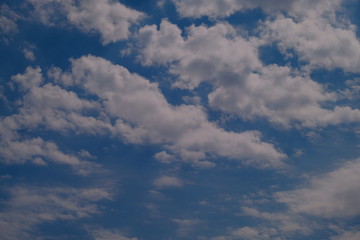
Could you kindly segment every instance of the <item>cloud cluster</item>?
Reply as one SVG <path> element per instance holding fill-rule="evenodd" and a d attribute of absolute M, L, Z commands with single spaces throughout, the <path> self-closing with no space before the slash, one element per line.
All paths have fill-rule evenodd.
<path fill-rule="evenodd" d="M 80 189 L 61 187 L 57 188 L 23 187 L 16 187 L 10 190 L 10 199 L 4 203 L 5 208 L 0 213 L 0 237 L 5 240 L 20 239 L 28 239 L 32 236 L 39 236 L 36 233 L 36 228 L 39 224 L 46 223 L 51 223 L 60 220 L 74 220 L 83 218 L 87 218 L 100 212 L 97 203 L 110 198 L 110 194 L 106 190 L 99 188 L 90 188 Z"/>
<path fill-rule="evenodd" d="M 313 177 L 308 185 L 308 186 L 293 191 L 277 193 L 278 201 L 287 204 L 293 212 L 304 213 L 310 215 L 328 219 L 340 218 L 351 218 L 359 216 L 360 212 L 360 208 L 358 204 L 360 200 L 360 191 L 358 183 L 360 179 L 360 161 L 359 159 L 351 161 L 340 167 L 321 176 Z"/>
<path fill-rule="evenodd" d="M 285 10 L 290 14 L 297 16 L 304 16 L 316 14 L 320 12 L 331 11 L 334 9 L 338 8 L 342 1 L 343 0 L 277 0 L 273 1 L 259 0 L 171 0 L 175 5 L 178 12 L 182 17 L 187 17 L 198 18 L 202 16 L 208 16 L 212 18 L 221 18 L 229 16 L 238 11 L 244 11 L 257 8 L 261 8 L 265 12 L 269 14 L 275 14 Z"/>
<path fill-rule="evenodd" d="M 45 130 L 53 130 L 61 132 L 71 130 L 78 131 L 77 126 L 82 126 L 86 129 L 88 125 L 86 124 L 87 116 L 82 116 L 81 112 L 85 110 L 94 108 L 94 104 L 86 100 L 79 99 L 75 93 L 63 89 L 50 83 L 44 84 L 40 68 L 34 68 L 28 67 L 24 74 L 17 74 L 12 77 L 13 83 L 16 83 L 20 91 L 23 95 L 19 102 L 18 113 L 1 118 L 0 125 L 1 132 L 0 137 L 0 161 L 7 164 L 23 164 L 27 162 L 31 162 L 38 165 L 45 165 L 49 161 L 60 164 L 65 164 L 71 166 L 80 174 L 86 174 L 93 170 L 97 165 L 84 160 L 83 157 L 72 154 L 67 154 L 61 151 L 53 141 L 44 139 L 42 137 L 31 134 L 34 130 L 38 131 Z M 93 118 L 89 117 L 91 122 Z"/>
<path fill-rule="evenodd" d="M 206 153 L 221 157 L 225 157 L 242 161 L 247 164 L 262 167 L 281 167 L 284 155 L 276 150 L 272 145 L 261 141 L 259 133 L 254 131 L 238 133 L 225 131 L 219 128 L 215 124 L 208 121 L 205 113 L 201 107 L 192 105 L 185 105 L 173 106 L 168 103 L 156 84 L 152 83 L 136 74 L 129 73 L 127 69 L 101 58 L 92 56 L 85 56 L 77 60 L 73 60 L 71 74 L 74 84 L 82 87 L 88 92 L 95 95 L 101 100 L 105 112 L 109 114 L 109 118 L 115 118 L 114 131 L 131 143 L 142 143 L 146 142 L 166 144 L 171 151 L 185 154 L 190 152 L 201 153 L 204 159 Z"/>
<path fill-rule="evenodd" d="M 0 37 L 0 41 L 4 41 L 3 42 L 8 44 L 10 36 L 18 32 L 18 28 L 17 21 L 21 18 L 17 13 L 10 9 L 8 5 L 4 4 L 3 4 L 1 5 L 0 6 L 0 32 L 1 36 Z"/>
<path fill-rule="evenodd" d="M 358 182 L 359 180 L 360 162 L 359 158 L 351 161 L 344 163 L 336 168 L 321 175 L 315 175 L 309 178 L 307 182 L 299 185 L 293 190 L 272 193 L 270 198 L 264 198 L 263 194 L 259 193 L 260 201 L 255 201 L 250 199 L 245 203 L 251 206 L 241 206 L 241 215 L 249 216 L 261 220 L 260 224 L 249 227 L 243 227 L 232 229 L 228 232 L 228 235 L 220 236 L 215 239 L 237 239 L 237 237 L 248 239 L 285 239 L 295 236 L 307 236 L 319 230 L 329 229 L 334 233 L 331 240 L 354 240 L 358 238 L 359 234 L 356 228 L 352 228 L 350 222 L 354 219 L 358 218 L 360 211 L 358 204 L 360 198 Z M 284 204 L 286 208 L 283 210 L 270 212 L 258 210 L 265 206 L 266 208 L 271 201 L 275 201 L 271 204 Z"/>
<path fill-rule="evenodd" d="M 50 25 L 56 25 L 64 22 L 64 18 L 71 24 L 86 32 L 95 32 L 101 34 L 102 44 L 106 44 L 129 38 L 130 33 L 129 28 L 134 24 L 138 23 L 139 20 L 144 17 L 144 14 L 135 10 L 131 9 L 116 1 L 110 0 L 80 0 L 82 1 L 68 0 L 63 1 L 55 0 L 27 0 L 34 8 L 34 17 L 38 18 L 43 24 Z"/>
<path fill-rule="evenodd" d="M 138 144 L 148 143 L 157 144 L 162 144 L 168 152 L 163 154 L 174 154 L 196 166 L 205 167 L 214 166 L 207 159 L 214 157 L 223 157 L 239 161 L 244 164 L 262 168 L 277 168 L 282 166 L 285 155 L 280 152 L 271 144 L 262 142 L 260 132 L 250 131 L 238 133 L 225 131 L 207 120 L 206 114 L 201 107 L 193 105 L 185 105 L 173 106 L 169 104 L 158 88 L 157 84 L 150 82 L 137 74 L 133 74 L 123 67 L 112 63 L 102 58 L 91 56 L 84 56 L 72 61 L 71 71 L 65 72 L 55 68 L 48 72 L 53 81 L 45 83 L 40 68 L 28 68 L 24 74 L 14 75 L 12 79 L 24 94 L 19 113 L 7 117 L 2 120 L 2 125 L 10 131 L 8 135 L 3 138 L 1 151 L 4 163 L 21 163 L 33 158 L 46 157 L 55 161 L 77 166 L 84 162 L 72 156 L 61 154 L 54 143 L 48 143 L 41 138 L 27 139 L 16 139 L 16 132 L 20 130 L 43 129 L 62 133 L 71 132 L 81 134 L 109 134 L 113 137 L 120 137 L 129 143 Z M 85 95 L 80 98 L 75 92 L 65 89 L 70 86 L 82 89 Z M 86 100 L 91 98 L 98 100 Z"/>
<path fill-rule="evenodd" d="M 336 107 L 332 109 L 321 107 L 326 103 L 333 103 L 336 99 L 335 93 L 328 92 L 318 83 L 314 81 L 306 74 L 297 72 L 287 66 L 270 65 L 266 66 L 262 64 L 258 56 L 259 39 L 253 38 L 244 38 L 234 27 L 224 23 L 218 23 L 211 27 L 191 25 L 186 32 L 186 37 L 183 37 L 180 28 L 164 19 L 158 29 L 153 25 L 144 27 L 140 29 L 137 37 L 138 41 L 139 60 L 145 65 L 155 65 L 160 64 L 169 67 L 169 72 L 176 76 L 175 87 L 194 89 L 202 82 L 207 82 L 213 85 L 214 91 L 208 95 L 210 106 L 225 112 L 234 113 L 243 119 L 266 118 L 271 122 L 285 126 L 299 126 L 312 127 L 359 121 L 360 117 L 360 111 L 349 107 Z M 348 64 L 344 61 L 323 57 L 321 61 L 341 62 Z M 329 46 L 334 51 L 343 51 L 335 46 Z M 356 62 L 348 58 L 350 63 L 356 67 Z M 334 53 L 334 58 L 342 58 L 342 57 Z M 320 41 L 316 41 L 318 45 L 325 46 Z M 343 33 L 337 36 L 347 37 Z M 302 40 L 298 37 L 293 37 L 298 41 Z M 352 49 L 352 45 L 344 45 Z M 358 59 L 355 55 L 353 59 Z M 283 28 L 287 30 L 292 28 Z M 324 51 L 328 54 L 332 53 Z"/>
<path fill-rule="evenodd" d="M 334 19 L 338 26 L 334 25 L 329 19 L 317 16 L 306 18 L 300 21 L 296 19 L 280 15 L 273 21 L 267 20 L 262 28 L 263 32 L 263 38 L 271 42 L 277 42 L 282 51 L 293 50 L 297 52 L 300 59 L 309 63 L 310 67 L 315 68 L 325 68 L 331 70 L 339 68 L 351 72 L 359 72 L 360 62 L 360 42 L 356 35 L 355 27 L 349 24 L 341 25 L 338 19 Z"/>

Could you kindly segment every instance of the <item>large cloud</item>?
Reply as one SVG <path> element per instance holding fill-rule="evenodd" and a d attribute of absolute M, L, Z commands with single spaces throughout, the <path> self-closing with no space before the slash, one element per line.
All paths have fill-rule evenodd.
<path fill-rule="evenodd" d="M 259 59 L 257 48 L 260 40 L 255 38 L 245 38 L 233 27 L 224 23 L 218 23 L 212 27 L 200 26 L 190 26 L 186 33 L 186 37 L 182 37 L 180 28 L 164 19 L 158 29 L 154 26 L 146 26 L 138 31 L 139 59 L 145 65 L 154 65 L 158 64 L 169 66 L 170 72 L 177 77 L 174 86 L 191 89 L 195 88 L 202 82 L 207 82 L 213 84 L 214 90 L 209 96 L 209 102 L 212 107 L 226 112 L 233 113 L 244 119 L 253 119 L 257 117 L 267 118 L 271 122 L 285 126 L 293 125 L 311 127 L 358 121 L 360 117 L 360 112 L 347 107 L 322 108 L 322 104 L 336 101 L 335 93 L 327 92 L 322 86 L 311 79 L 304 73 L 297 73 L 287 66 L 282 67 L 275 65 L 264 66 Z M 331 57 L 320 60 L 332 62 Z"/>
<path fill-rule="evenodd" d="M 310 181 L 309 186 L 288 192 L 283 192 L 278 194 L 278 201 L 285 203 L 289 206 L 292 211 L 299 213 L 303 213 L 314 216 L 331 219 L 336 218 L 349 218 L 358 217 L 360 214 L 359 200 L 360 202 L 360 187 L 358 183 L 360 180 L 360 160 L 358 159 L 348 163 L 334 170 L 327 173 L 322 176 L 314 177 Z"/>
<path fill-rule="evenodd" d="M 186 105 L 173 106 L 169 104 L 161 93 L 157 85 L 135 74 L 131 74 L 125 68 L 111 63 L 105 59 L 91 56 L 87 56 L 73 61 L 71 75 L 75 85 L 83 87 L 86 91 L 99 97 L 104 106 L 105 110 L 115 121 L 115 131 L 121 134 L 130 143 L 141 143 L 146 142 L 166 144 L 171 151 L 183 153 L 195 152 L 241 160 L 247 164 L 262 167 L 277 167 L 281 165 L 281 160 L 285 156 L 280 153 L 270 144 L 262 142 L 258 132 L 250 131 L 241 133 L 227 132 L 219 128 L 215 124 L 208 121 L 204 112 L 200 106 Z"/>
<path fill-rule="evenodd" d="M 61 154 L 55 144 L 36 137 L 31 140 L 18 136 L 16 131 L 38 129 L 69 133 L 104 135 L 107 134 L 111 137 L 120 137 L 129 143 L 140 144 L 149 143 L 163 145 L 167 152 L 161 152 L 170 156 L 173 154 L 194 165 L 205 167 L 214 166 L 207 159 L 214 157 L 223 157 L 240 161 L 244 164 L 264 168 L 274 168 L 281 167 L 285 155 L 276 150 L 272 144 L 262 142 L 260 133 L 256 131 L 250 131 L 239 133 L 225 131 L 207 120 L 206 114 L 200 106 L 190 105 L 173 106 L 169 104 L 156 85 L 136 74 L 132 74 L 122 66 L 116 65 L 102 58 L 91 56 L 85 56 L 72 61 L 72 67 L 70 72 L 62 72 L 58 69 L 53 69 L 48 73 L 52 80 L 61 84 L 45 83 L 40 68 L 28 68 L 25 73 L 13 76 L 13 81 L 17 83 L 24 96 L 18 113 L 2 119 L 2 124 L 9 132 L 5 131 L 1 146 L 3 162 L 10 163 L 22 163 L 42 157 L 77 166 L 82 166 L 84 162 L 73 156 Z M 74 91 L 66 90 L 66 86 L 83 91 L 81 99 Z"/>
<path fill-rule="evenodd" d="M 262 29 L 263 30 L 264 38 L 268 38 L 269 42 L 278 42 L 279 47 L 284 51 L 289 50 L 295 50 L 301 60 L 309 63 L 312 68 L 325 68 L 331 70 L 339 68 L 351 72 L 359 72 L 360 66 L 360 42 L 356 35 L 354 26 L 345 23 L 341 25 L 338 19 L 333 20 L 340 26 L 335 26 L 329 19 L 316 16 L 309 17 L 299 21 L 300 20 L 282 16 L 278 16 L 274 21 L 266 21 Z"/>
<path fill-rule="evenodd" d="M 85 32 L 95 32 L 100 34 L 102 39 L 102 43 L 106 44 L 129 38 L 130 33 L 129 29 L 131 25 L 137 23 L 139 19 L 143 17 L 144 14 L 135 10 L 131 9 L 116 1 L 110 0 L 80 0 L 82 1 L 68 0 L 63 1 L 55 0 L 28 0 L 35 8 L 34 16 L 40 19 L 41 22 L 47 25 L 53 25 L 58 24 L 60 19 L 62 19 L 64 15 L 69 22 Z"/>
<path fill-rule="evenodd" d="M 139 46 L 139 58 L 144 65 L 152 65 L 161 64 L 166 65 L 170 64 L 170 72 L 178 76 L 177 82 L 174 84 L 179 87 L 192 89 L 198 86 L 202 82 L 210 82 L 218 85 L 222 84 L 232 85 L 237 84 L 241 78 L 250 72 L 262 66 L 257 56 L 258 54 L 255 43 L 242 37 L 233 26 L 226 23 L 219 23 L 211 27 L 193 25 L 188 28 L 186 33 L 187 37 L 182 37 L 180 28 L 166 20 L 163 20 L 160 25 L 160 29 L 158 31 L 155 25 L 146 26 L 139 30 L 138 36 Z"/>
<path fill-rule="evenodd" d="M 28 67 L 24 74 L 18 74 L 12 77 L 13 82 L 18 84 L 21 93 L 25 95 L 18 101 L 19 105 L 18 113 L 1 118 L 0 123 L 0 161 L 7 164 L 23 164 L 27 162 L 31 162 L 38 165 L 45 165 L 48 161 L 60 164 L 65 164 L 71 166 L 80 174 L 86 174 L 93 170 L 97 165 L 84 160 L 79 154 L 67 154 L 61 151 L 57 145 L 52 141 L 47 140 L 33 133 L 33 129 L 40 130 L 47 130 L 66 131 L 71 129 L 76 132 L 86 128 L 91 129 L 87 123 L 93 120 L 93 125 L 97 125 L 99 129 L 106 126 L 106 122 L 100 126 L 94 118 L 80 115 L 87 109 L 92 109 L 96 106 L 94 103 L 84 100 L 78 98 L 74 92 L 70 92 L 49 83 L 44 84 L 40 68 L 34 68 Z M 76 126 L 82 126 L 81 129 Z"/>

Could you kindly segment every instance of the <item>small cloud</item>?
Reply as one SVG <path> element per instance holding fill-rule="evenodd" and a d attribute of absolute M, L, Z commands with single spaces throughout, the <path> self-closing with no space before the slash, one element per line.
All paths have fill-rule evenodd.
<path fill-rule="evenodd" d="M 179 225 L 178 226 L 177 235 L 181 237 L 187 236 L 189 232 L 193 230 L 195 227 L 197 225 L 201 223 L 201 221 L 197 219 L 172 219 L 172 223 L 173 222 Z"/>
<path fill-rule="evenodd" d="M 173 162 L 175 157 L 174 156 L 170 154 L 165 151 L 163 151 L 158 153 L 157 153 L 154 155 L 155 159 L 162 163 L 169 163 Z"/>
<path fill-rule="evenodd" d="M 89 152 L 83 149 L 81 149 L 78 153 L 78 155 L 84 158 L 92 159 L 96 159 L 96 156 L 91 155 Z"/>
<path fill-rule="evenodd" d="M 34 52 L 31 50 L 26 48 L 24 49 L 23 50 L 24 55 L 27 60 L 34 61 L 36 58 Z"/>
<path fill-rule="evenodd" d="M 46 166 L 47 164 L 42 158 L 38 157 L 37 157 L 35 158 L 34 158 L 32 162 L 36 165 L 41 166 Z"/>
<path fill-rule="evenodd" d="M 154 185 L 158 188 L 179 188 L 183 186 L 184 185 L 181 179 L 175 177 L 169 176 L 162 176 L 156 179 L 155 178 Z"/>

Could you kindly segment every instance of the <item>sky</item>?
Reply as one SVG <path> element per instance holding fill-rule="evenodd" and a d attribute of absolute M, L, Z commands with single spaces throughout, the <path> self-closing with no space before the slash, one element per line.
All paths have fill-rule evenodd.
<path fill-rule="evenodd" d="M 356 0 L 60 0 L 1 0 L 0 8 L 0 238 L 4 240 L 24 239 L 41 240 L 304 240 L 322 239 L 335 240 L 360 240 L 360 43 L 360 2 Z"/>

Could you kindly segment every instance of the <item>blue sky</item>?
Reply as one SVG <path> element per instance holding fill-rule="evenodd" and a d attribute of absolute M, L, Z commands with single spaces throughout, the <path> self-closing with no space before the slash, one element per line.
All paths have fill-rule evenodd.
<path fill-rule="evenodd" d="M 360 158 L 359 154 L 360 120 L 360 48 L 359 25 L 360 3 L 354 0 L 300 0 L 296 1 L 230 0 L 21 0 L 3 0 L 0 6 L 0 216 L 0 238 L 5 240 L 22 239 L 53 240 L 59 239 L 110 240 L 270 240 L 303 239 L 360 240 Z"/>

